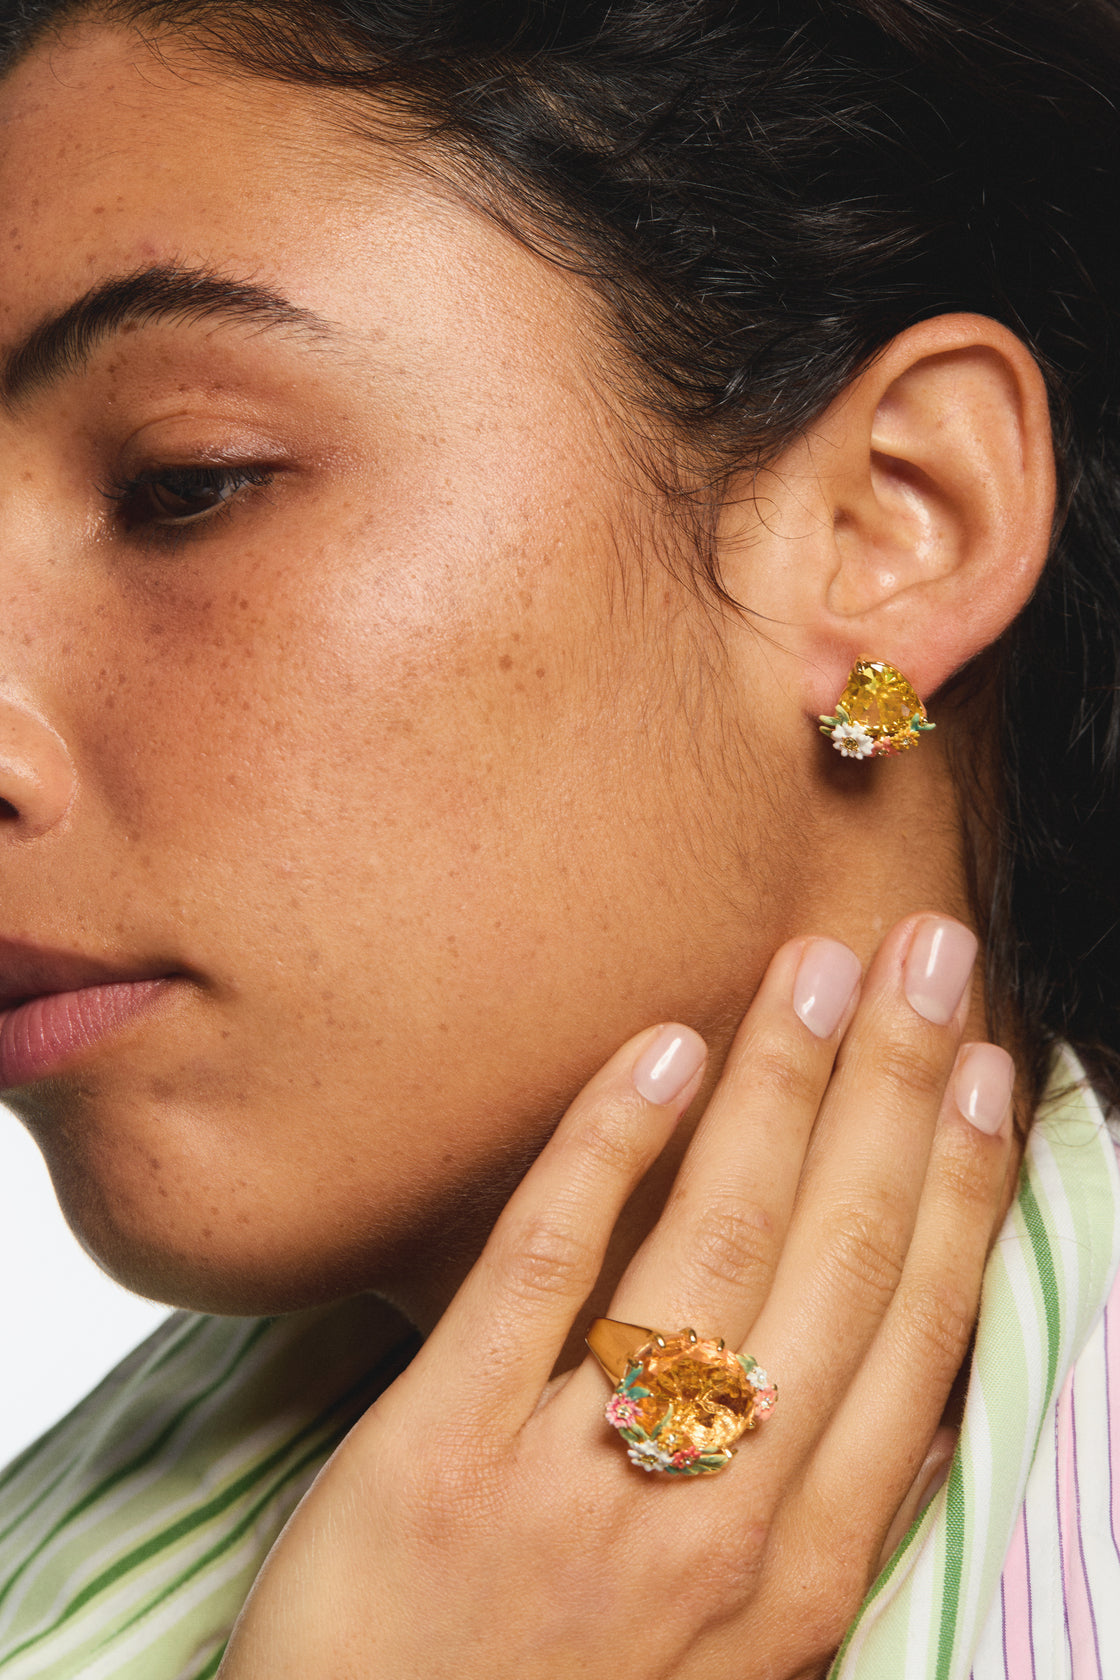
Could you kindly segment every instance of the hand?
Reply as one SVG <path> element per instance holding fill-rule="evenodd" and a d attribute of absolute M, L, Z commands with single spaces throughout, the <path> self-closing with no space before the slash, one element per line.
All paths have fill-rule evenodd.
<path fill-rule="evenodd" d="M 781 1389 L 778 1406 L 719 1474 L 697 1479 L 642 1473 L 602 1417 L 611 1386 L 592 1359 L 552 1382 L 549 1375 L 598 1274 L 619 1211 L 702 1083 L 701 1042 L 684 1027 L 659 1088 L 649 1069 L 667 1041 L 655 1028 L 626 1045 L 584 1089 L 506 1208 L 474 1269 L 414 1363 L 352 1431 L 309 1492 L 265 1564 L 220 1669 L 221 1680 L 753 1680 L 821 1676 L 877 1570 L 889 1531 L 900 1535 L 947 1452 L 941 1418 L 974 1324 L 983 1264 L 999 1214 L 1011 1159 L 1010 1058 L 992 1046 L 959 1046 L 968 1004 L 969 938 L 958 924 L 915 916 L 892 930 L 871 965 L 858 1000 L 845 1001 L 856 960 L 832 941 L 797 940 L 779 950 L 744 1021 L 659 1222 L 631 1261 L 609 1311 L 612 1317 L 673 1332 L 686 1324 L 755 1355 Z"/>

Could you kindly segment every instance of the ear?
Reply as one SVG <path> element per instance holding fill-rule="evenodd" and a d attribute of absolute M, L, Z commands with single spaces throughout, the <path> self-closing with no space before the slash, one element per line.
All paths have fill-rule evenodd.
<path fill-rule="evenodd" d="M 901 333 L 755 485 L 750 502 L 729 503 L 719 551 L 729 593 L 765 619 L 766 637 L 795 657 L 790 673 L 799 708 L 811 715 L 830 710 L 856 657 L 884 660 L 902 670 L 923 698 L 935 693 L 955 671 L 1000 635 L 1030 598 L 1047 557 L 1053 519 L 1055 477 L 1047 392 L 1037 363 L 1016 335 L 984 316 L 957 314 L 933 318 Z"/>

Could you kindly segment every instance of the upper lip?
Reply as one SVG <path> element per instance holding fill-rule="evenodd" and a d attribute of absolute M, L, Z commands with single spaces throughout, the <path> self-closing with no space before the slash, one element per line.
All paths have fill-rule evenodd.
<path fill-rule="evenodd" d="M 0 938 L 0 1011 L 39 997 L 101 985 L 133 982 L 172 977 L 167 966 L 155 966 L 120 960 L 92 958 L 71 952 L 57 951 Z"/>

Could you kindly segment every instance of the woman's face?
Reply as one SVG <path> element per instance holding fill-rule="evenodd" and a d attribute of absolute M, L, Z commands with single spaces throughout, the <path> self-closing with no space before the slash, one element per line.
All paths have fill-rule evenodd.
<path fill-rule="evenodd" d="M 737 803 L 717 641 L 703 602 L 660 559 L 656 513 L 627 456 L 627 428 L 594 377 L 599 324 L 586 293 L 388 145 L 351 140 L 314 95 L 218 74 L 173 51 L 165 64 L 127 36 L 94 30 L 32 55 L 0 86 L 0 342 L 8 357 L 45 321 L 92 299 L 85 334 L 47 333 L 9 372 L 0 428 L 0 775 L 8 805 L 0 841 L 0 996 L 165 976 L 133 1019 L 47 1061 L 8 1097 L 41 1142 L 66 1209 L 87 1244 L 126 1281 L 161 1297 L 238 1311 L 280 1308 L 394 1279 L 439 1259 L 435 1234 L 488 1219 L 573 1092 L 620 1041 L 646 1024 L 682 1016 L 709 1032 L 750 988 L 781 921 L 781 895 L 796 889 L 772 806 L 757 818 Z M 751 940 L 730 907 L 745 877 L 751 877 Z"/>

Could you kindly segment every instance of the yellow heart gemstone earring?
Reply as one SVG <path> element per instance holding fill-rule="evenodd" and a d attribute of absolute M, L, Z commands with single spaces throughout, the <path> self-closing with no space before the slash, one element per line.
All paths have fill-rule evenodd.
<path fill-rule="evenodd" d="M 830 737 L 836 750 L 846 757 L 860 759 L 894 754 L 913 748 L 922 733 L 937 727 L 928 720 L 925 708 L 910 683 L 897 669 L 886 663 L 859 659 L 853 666 L 833 716 L 820 715 L 821 732 Z"/>

